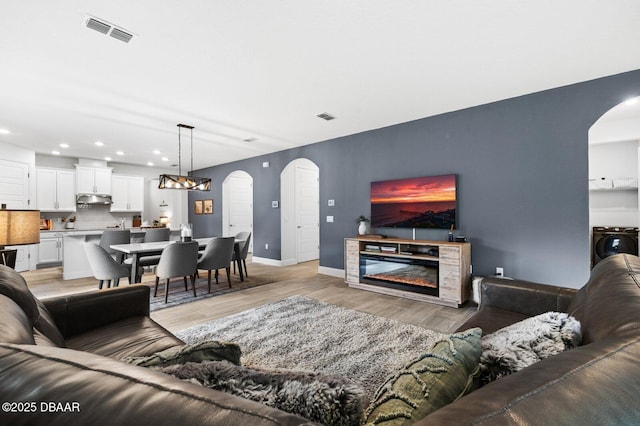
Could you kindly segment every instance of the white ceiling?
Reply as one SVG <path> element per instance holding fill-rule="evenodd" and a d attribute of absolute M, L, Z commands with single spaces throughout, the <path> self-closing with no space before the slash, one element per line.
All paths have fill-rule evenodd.
<path fill-rule="evenodd" d="M 59 0 L 4 1 L 0 10 L 0 127 L 12 131 L 0 140 L 48 154 L 57 149 L 63 156 L 102 159 L 109 155 L 114 161 L 142 165 L 152 160 L 157 166 L 177 163 L 177 122 L 195 126 L 195 169 L 285 149 L 503 99 L 640 68 L 640 2 L 636 0 L 404 0 L 331 0 L 319 1 L 283 0 L 164 0 Z M 129 45 L 82 26 L 87 13 L 136 34 Z M 188 143 L 183 146 L 182 170 L 189 169 Z M 338 117 L 328 122 L 315 116 L 325 111 Z M 170 158 L 163 164 L 153 148 Z M 96 139 L 105 143 L 101 149 L 94 145 Z M 57 146 L 63 142 L 71 145 L 66 150 Z"/>

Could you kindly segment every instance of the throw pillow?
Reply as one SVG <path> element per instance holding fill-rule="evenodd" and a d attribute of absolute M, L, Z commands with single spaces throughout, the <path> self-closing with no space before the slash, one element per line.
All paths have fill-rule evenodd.
<path fill-rule="evenodd" d="M 158 368 L 170 365 L 179 364 L 183 364 L 189 362 L 198 362 L 210 360 L 225 360 L 240 366 L 241 351 L 240 346 L 234 343 L 214 341 L 206 341 L 199 343 L 166 349 L 149 356 L 143 357 L 128 357 L 123 360 L 131 364 L 146 367 Z"/>
<path fill-rule="evenodd" d="M 364 414 L 366 424 L 401 425 L 412 424 L 438 409 L 465 395 L 475 389 L 480 355 L 480 345 L 481 329 L 475 328 L 459 333 L 453 334 L 447 338 L 436 343 L 429 352 L 421 355 L 391 377 L 377 391 L 372 402 Z"/>
<path fill-rule="evenodd" d="M 346 379 L 327 376 L 318 373 L 257 369 L 235 365 L 226 361 L 204 361 L 199 363 L 189 363 L 164 367 L 160 371 L 184 380 L 188 380 L 213 389 L 223 391 L 304 417 L 312 421 L 328 425 L 359 425 L 362 416 L 364 391 L 359 385 Z"/>
<path fill-rule="evenodd" d="M 506 327 L 481 338 L 482 353 L 480 360 L 480 385 L 516 372 L 536 362 L 577 346 L 581 343 L 581 332 L 580 323 L 574 318 L 565 313 L 553 312 L 548 312 L 524 320 Z"/>

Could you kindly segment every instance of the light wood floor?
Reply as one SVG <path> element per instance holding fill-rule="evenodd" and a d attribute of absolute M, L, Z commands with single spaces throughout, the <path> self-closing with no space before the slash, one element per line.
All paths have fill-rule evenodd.
<path fill-rule="evenodd" d="M 277 267 L 254 263 L 247 261 L 249 274 L 257 276 L 269 276 L 275 282 L 261 286 L 201 300 L 153 312 L 151 317 L 166 328 L 173 332 L 218 318 L 226 316 L 295 295 L 300 295 L 333 304 L 447 333 L 453 332 L 476 311 L 475 305 L 458 309 L 350 288 L 345 284 L 343 279 L 317 273 L 318 262 L 314 261 L 287 267 Z M 22 273 L 32 292 L 40 299 L 59 295 L 97 290 L 97 282 L 93 277 L 71 280 L 62 280 L 62 267 L 53 267 Z M 149 279 L 153 279 L 153 274 L 149 274 Z M 122 285 L 128 285 L 124 279 Z"/>

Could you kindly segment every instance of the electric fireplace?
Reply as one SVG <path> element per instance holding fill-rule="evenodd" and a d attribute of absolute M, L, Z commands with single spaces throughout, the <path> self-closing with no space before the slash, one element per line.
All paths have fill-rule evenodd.
<path fill-rule="evenodd" d="M 439 262 L 430 260 L 406 257 L 399 257 L 379 255 L 374 255 L 360 254 L 360 282 L 378 286 L 426 294 L 439 297 L 438 280 Z"/>

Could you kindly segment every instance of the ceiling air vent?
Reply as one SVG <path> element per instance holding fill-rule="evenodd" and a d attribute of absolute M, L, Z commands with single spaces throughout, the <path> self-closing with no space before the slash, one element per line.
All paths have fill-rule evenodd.
<path fill-rule="evenodd" d="M 133 35 L 121 30 L 117 28 L 113 28 L 112 32 L 111 30 L 110 36 L 114 38 L 124 42 L 127 43 L 132 39 Z"/>
<path fill-rule="evenodd" d="M 91 29 L 95 30 L 103 34 L 107 34 L 111 29 L 112 27 L 109 25 L 94 18 L 90 17 L 86 22 L 86 26 Z"/>
<path fill-rule="evenodd" d="M 317 114 L 317 117 L 321 118 L 327 121 L 329 121 L 335 119 L 335 116 L 333 116 L 328 113 L 324 112 L 324 113 Z"/>
<path fill-rule="evenodd" d="M 108 35 L 116 39 L 127 43 L 133 38 L 133 34 L 103 20 L 87 15 L 85 18 L 84 23 L 86 27 L 94 30 L 106 35 Z"/>

